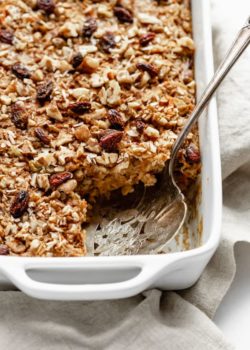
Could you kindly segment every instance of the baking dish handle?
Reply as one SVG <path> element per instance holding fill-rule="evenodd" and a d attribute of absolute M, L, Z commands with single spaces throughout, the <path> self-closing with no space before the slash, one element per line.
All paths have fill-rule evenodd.
<path fill-rule="evenodd" d="M 121 282 L 86 284 L 62 284 L 42 282 L 32 279 L 27 271 L 31 269 L 35 271 L 43 268 L 47 269 L 51 268 L 51 265 L 47 263 L 37 263 L 33 262 L 28 265 L 22 263 L 19 258 L 19 264 L 10 264 L 7 266 L 1 266 L 1 269 L 8 279 L 19 289 L 30 296 L 41 299 L 56 300 L 99 300 L 124 298 L 132 296 L 152 287 L 157 278 L 159 278 L 159 274 L 166 273 L 171 264 L 172 259 L 169 259 L 169 265 L 166 261 L 159 263 L 150 262 L 142 264 L 137 262 L 133 265 L 124 263 L 123 268 L 140 268 L 139 272 L 136 276 Z M 59 268 L 60 264 L 56 264 L 55 268 Z M 75 268 L 81 269 L 78 264 Z M 65 273 L 70 273 L 69 271 L 65 270 Z M 111 268 L 110 264 L 106 268 Z"/>

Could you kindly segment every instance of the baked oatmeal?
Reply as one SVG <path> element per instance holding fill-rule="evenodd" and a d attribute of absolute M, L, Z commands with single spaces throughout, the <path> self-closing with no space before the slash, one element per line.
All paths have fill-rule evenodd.
<path fill-rule="evenodd" d="M 192 38 L 190 0 L 111 0 L 107 1 L 51 0 L 0 0 L 0 238 L 0 255 L 40 256 L 81 256 L 86 254 L 84 223 L 88 220 L 87 212 L 88 206 L 93 206 L 98 197 L 108 195 L 112 190 L 121 189 L 123 195 L 130 193 L 139 181 L 149 187 L 156 183 L 155 174 L 161 171 L 170 156 L 171 148 L 195 103 L 195 84 L 193 74 L 194 44 Z M 196 177 L 200 168 L 197 131 L 189 135 L 184 149 L 180 152 L 178 170 L 183 182 Z"/>

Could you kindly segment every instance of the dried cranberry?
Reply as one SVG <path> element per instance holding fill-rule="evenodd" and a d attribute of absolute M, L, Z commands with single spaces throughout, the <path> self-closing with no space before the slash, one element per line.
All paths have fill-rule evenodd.
<path fill-rule="evenodd" d="M 77 68 L 82 63 L 83 59 L 83 57 L 81 53 L 77 53 L 73 56 L 72 60 L 72 64 L 73 68 Z"/>
<path fill-rule="evenodd" d="M 137 131 L 141 134 L 144 130 L 146 126 L 145 122 L 143 120 L 138 118 L 135 122 L 135 124 Z"/>
<path fill-rule="evenodd" d="M 190 144 L 186 149 L 186 158 L 189 162 L 194 163 L 199 163 L 201 159 L 199 150 L 194 144 Z"/>
<path fill-rule="evenodd" d="M 6 245 L 2 244 L 0 244 L 0 254 L 1 256 L 5 255 L 9 255 L 9 249 Z"/>
<path fill-rule="evenodd" d="M 116 43 L 115 39 L 114 34 L 110 32 L 106 32 L 101 38 L 99 42 L 99 44 L 102 50 L 106 53 L 110 53 L 110 51 L 111 49 L 116 47 Z"/>
<path fill-rule="evenodd" d="M 85 22 L 83 28 L 83 36 L 86 38 L 90 38 L 97 29 L 97 22 L 95 18 L 88 18 Z"/>
<path fill-rule="evenodd" d="M 39 10 L 43 10 L 44 11 L 48 14 L 52 13 L 55 9 L 55 5 L 54 0 L 37 0 L 37 7 Z"/>
<path fill-rule="evenodd" d="M 154 77 L 158 75 L 158 69 L 154 66 L 152 64 L 144 63 L 139 63 L 138 62 L 137 67 L 139 70 L 148 72 L 151 77 Z"/>
<path fill-rule="evenodd" d="M 77 102 L 69 105 L 69 109 L 73 112 L 79 115 L 81 115 L 90 111 L 91 109 L 91 103 L 86 101 L 82 101 L 84 102 Z"/>
<path fill-rule="evenodd" d="M 30 78 L 31 74 L 29 70 L 25 67 L 19 63 L 15 63 L 12 67 L 12 72 L 17 78 L 22 79 L 26 79 Z"/>
<path fill-rule="evenodd" d="M 58 173 L 51 175 L 49 181 L 51 186 L 53 187 L 57 187 L 73 177 L 72 173 L 68 172 L 61 172 L 63 173 Z"/>
<path fill-rule="evenodd" d="M 114 130 L 110 129 L 111 130 L 107 130 L 103 135 L 100 140 L 100 144 L 103 149 L 108 152 L 114 152 L 118 150 L 118 145 L 121 140 L 123 136 L 123 132 L 121 131 Z"/>
<path fill-rule="evenodd" d="M 130 11 L 121 6 L 115 6 L 114 9 L 114 13 L 117 18 L 118 18 L 119 22 L 124 23 L 133 23 L 133 17 Z"/>
<path fill-rule="evenodd" d="M 18 192 L 13 201 L 11 205 L 10 210 L 11 215 L 15 218 L 19 218 L 27 211 L 29 202 L 29 194 L 27 191 L 21 190 L 22 191 Z"/>
<path fill-rule="evenodd" d="M 108 112 L 108 119 L 113 129 L 123 130 L 125 124 L 121 115 L 118 111 L 114 109 L 110 109 Z"/>
<path fill-rule="evenodd" d="M 158 4 L 159 5 L 163 4 L 166 5 L 170 4 L 170 1 L 168 0 L 156 0 Z"/>
<path fill-rule="evenodd" d="M 34 132 L 35 132 L 35 134 L 40 141 L 44 144 L 50 144 L 50 139 L 43 129 L 39 127 L 37 128 L 36 128 Z"/>
<path fill-rule="evenodd" d="M 143 47 L 147 46 L 155 37 L 156 36 L 155 33 L 151 32 L 150 32 L 148 33 L 147 33 L 141 36 L 139 40 L 140 45 Z"/>
<path fill-rule="evenodd" d="M 23 130 L 27 129 L 28 123 L 28 118 L 29 112 L 24 108 L 26 107 L 21 106 L 20 103 L 17 102 L 11 105 L 11 120 L 16 127 L 17 128 L 21 130 Z"/>
<path fill-rule="evenodd" d="M 43 83 L 37 87 L 37 98 L 40 102 L 44 102 L 50 100 L 52 92 L 53 92 L 53 83 L 52 81 L 48 81 Z"/>
<path fill-rule="evenodd" d="M 0 42 L 2 42 L 8 44 L 13 44 L 14 35 L 12 31 L 2 28 L 0 28 Z"/>

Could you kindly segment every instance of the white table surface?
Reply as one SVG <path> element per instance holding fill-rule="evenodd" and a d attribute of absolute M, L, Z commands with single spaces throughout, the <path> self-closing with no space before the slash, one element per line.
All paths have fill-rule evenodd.
<path fill-rule="evenodd" d="M 218 310 L 214 321 L 219 327 L 231 343 L 234 344 L 237 350 L 250 350 L 250 244 L 243 244 L 239 243 L 236 247 L 236 254 L 237 270 L 236 277 L 228 293 L 224 299 Z"/>

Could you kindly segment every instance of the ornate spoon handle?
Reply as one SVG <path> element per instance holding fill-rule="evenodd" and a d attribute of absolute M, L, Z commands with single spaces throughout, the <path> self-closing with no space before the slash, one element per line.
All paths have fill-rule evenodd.
<path fill-rule="evenodd" d="M 246 23 L 239 33 L 222 63 L 220 65 L 207 87 L 203 93 L 200 99 L 189 118 L 186 124 L 179 135 L 174 145 L 172 150 L 171 159 L 169 165 L 169 173 L 173 176 L 173 171 L 175 159 L 179 150 L 193 125 L 198 119 L 204 110 L 214 93 L 217 89 L 228 73 L 237 61 L 248 46 L 250 42 L 250 16 Z"/>

